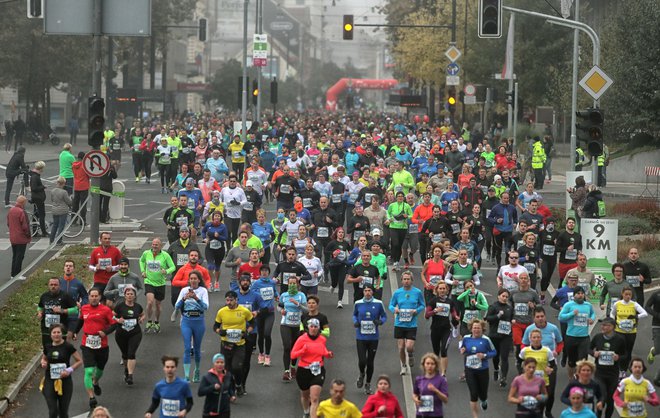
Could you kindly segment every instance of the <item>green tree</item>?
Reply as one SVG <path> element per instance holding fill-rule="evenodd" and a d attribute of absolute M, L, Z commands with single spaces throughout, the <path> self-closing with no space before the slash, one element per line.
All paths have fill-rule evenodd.
<path fill-rule="evenodd" d="M 234 58 L 224 62 L 214 75 L 211 85 L 212 92 L 209 95 L 208 99 L 217 101 L 217 104 L 222 106 L 226 109 L 235 110 L 238 102 L 238 79 L 242 74 L 242 67 L 240 62 Z M 248 91 L 250 90 L 250 86 L 248 86 Z"/>

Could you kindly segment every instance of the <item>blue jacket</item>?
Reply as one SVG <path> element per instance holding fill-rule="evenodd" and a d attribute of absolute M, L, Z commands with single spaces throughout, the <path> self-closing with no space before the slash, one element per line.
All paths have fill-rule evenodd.
<path fill-rule="evenodd" d="M 258 310 L 267 309 L 271 312 L 274 312 L 275 300 L 278 296 L 277 286 L 277 282 L 271 278 L 261 278 L 253 282 L 251 288 L 252 290 L 260 295 L 260 298 L 258 300 Z"/>
<path fill-rule="evenodd" d="M 276 156 L 272 151 L 268 150 L 269 151 L 262 151 L 260 154 L 261 162 L 261 166 L 268 172 L 272 172 L 274 168 L 274 164 L 275 162 Z"/>
<path fill-rule="evenodd" d="M 182 189 L 178 191 L 178 197 L 184 196 L 188 196 L 188 208 L 193 211 L 196 222 L 201 215 L 200 211 L 196 209 L 200 205 L 203 207 L 205 203 L 201 191 L 196 188 L 190 191 L 186 189 Z M 194 207 L 190 202 L 191 200 L 194 201 Z"/>
<path fill-rule="evenodd" d="M 389 310 L 393 313 L 395 312 L 395 308 L 399 308 L 399 314 L 395 316 L 395 327 L 410 328 L 417 328 L 417 318 L 425 309 L 425 304 L 423 294 L 419 288 L 413 287 L 409 290 L 406 290 L 403 286 L 394 292 L 391 298 L 389 306 Z M 414 314 L 410 311 L 405 310 L 411 310 L 415 312 Z"/>
<path fill-rule="evenodd" d="M 260 225 L 257 221 L 252 224 L 252 230 L 253 234 L 259 238 L 264 246 L 265 248 L 269 245 L 271 241 L 274 236 L 275 232 L 272 226 L 269 222 L 265 222 L 264 225 Z"/>
<path fill-rule="evenodd" d="M 217 227 L 211 222 L 207 222 L 202 230 L 202 236 L 209 239 L 213 239 L 216 232 L 219 234 L 218 240 L 223 241 L 227 241 L 228 235 L 227 229 L 224 223 L 220 223 Z"/>
<path fill-rule="evenodd" d="M 240 290 L 236 290 L 238 304 L 244 306 L 252 312 L 257 311 L 260 304 L 261 297 L 259 293 L 251 289 L 245 294 L 241 294 Z M 255 334 L 257 331 L 257 326 L 255 325 L 252 330 L 251 334 Z"/>
<path fill-rule="evenodd" d="M 88 304 L 88 293 L 83 283 L 79 279 L 75 278 L 69 281 L 64 279 L 65 278 L 60 278 L 59 281 L 61 290 L 69 295 L 75 302 L 79 302 L 83 305 Z"/>
<path fill-rule="evenodd" d="M 486 335 L 478 338 L 472 337 L 472 335 L 467 335 L 463 339 L 459 344 L 459 347 L 465 347 L 466 350 L 464 354 L 465 359 L 464 362 L 466 369 L 477 370 L 488 370 L 488 359 L 496 356 L 497 352 L 491 340 Z M 484 353 L 485 357 L 481 361 L 480 366 L 471 366 L 471 361 L 474 361 L 471 356 L 478 353 Z"/>
<path fill-rule="evenodd" d="M 595 312 L 590 302 L 585 300 L 582 304 L 575 301 L 571 301 L 566 303 L 559 314 L 559 320 L 569 323 L 566 333 L 567 336 L 576 337 L 589 337 L 589 328 L 588 319 L 595 320 L 596 318 Z M 578 309 L 578 316 L 574 316 L 574 310 Z"/>
<path fill-rule="evenodd" d="M 505 205 L 498 203 L 491 210 L 490 214 L 487 219 L 490 224 L 494 227 L 501 232 L 512 232 L 515 224 L 517 224 L 518 219 L 517 215 L 517 211 L 514 205 L 511 204 Z M 500 224 L 496 221 L 500 218 L 504 220 L 502 224 Z"/>
<path fill-rule="evenodd" d="M 353 323 L 358 325 L 356 328 L 356 340 L 379 340 L 379 325 L 385 324 L 387 317 L 382 301 L 373 298 L 369 301 L 365 301 L 364 299 L 357 300 L 354 305 L 353 316 Z M 376 319 L 380 321 L 380 324 L 375 324 L 372 322 Z"/>
<path fill-rule="evenodd" d="M 345 156 L 346 172 L 350 177 L 355 170 L 359 159 L 359 155 L 356 151 L 355 153 L 348 152 Z"/>

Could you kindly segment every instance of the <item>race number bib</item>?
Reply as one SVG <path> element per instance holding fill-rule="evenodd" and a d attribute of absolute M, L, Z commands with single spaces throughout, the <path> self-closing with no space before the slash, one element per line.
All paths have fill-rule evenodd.
<path fill-rule="evenodd" d="M 441 241 L 443 237 L 442 236 L 440 233 L 437 233 L 433 235 L 432 240 L 433 243 L 436 243 Z"/>
<path fill-rule="evenodd" d="M 235 159 L 240 159 L 241 157 L 241 152 L 239 151 L 236 151 L 232 152 L 232 158 Z"/>
<path fill-rule="evenodd" d="M 614 354 L 616 354 L 612 351 L 600 351 L 599 357 L 598 358 L 598 362 L 600 365 L 607 366 L 613 366 L 614 364 Z"/>
<path fill-rule="evenodd" d="M 85 346 L 88 348 L 93 349 L 97 349 L 101 348 L 101 337 L 98 335 L 87 335 L 86 337 Z"/>
<path fill-rule="evenodd" d="M 112 266 L 112 259 L 110 258 L 100 258 L 98 261 L 98 263 L 101 269 L 105 269 Z"/>
<path fill-rule="evenodd" d="M 445 317 L 449 317 L 450 311 L 450 305 L 445 303 L 436 302 L 436 310 L 435 315 Z"/>
<path fill-rule="evenodd" d="M 410 223 L 408 227 L 408 232 L 412 234 L 417 233 L 418 233 L 418 225 L 413 223 Z"/>
<path fill-rule="evenodd" d="M 472 369 L 478 369 L 480 368 L 482 364 L 482 360 L 476 355 L 468 355 L 466 359 L 466 367 Z"/>
<path fill-rule="evenodd" d="M 167 165 L 171 163 L 171 156 L 168 154 L 161 154 L 159 158 L 158 163 L 163 165 Z"/>
<path fill-rule="evenodd" d="M 422 413 L 433 412 L 434 410 L 434 397 L 431 395 L 424 395 L 420 396 L 420 398 L 421 402 L 419 407 L 418 408 L 418 413 Z"/>
<path fill-rule="evenodd" d="M 635 402 L 628 402 L 627 406 L 628 412 L 628 416 L 633 417 L 640 417 L 647 416 L 645 409 L 645 406 L 643 401 L 637 401 Z"/>
<path fill-rule="evenodd" d="M 528 274 L 532 275 L 535 274 L 536 270 L 536 265 L 533 263 L 524 263 L 524 266 L 528 273 Z"/>
<path fill-rule="evenodd" d="M 244 203 L 243 208 L 246 211 L 253 211 L 254 209 L 254 203 L 248 201 Z"/>
<path fill-rule="evenodd" d="M 634 321 L 630 319 L 622 319 L 624 320 L 620 320 L 618 325 L 621 330 L 625 332 L 629 332 L 633 331 L 634 327 Z"/>
<path fill-rule="evenodd" d="M 130 331 L 134 329 L 136 327 L 137 323 L 137 319 L 133 318 L 134 319 L 124 319 L 124 323 L 122 325 L 122 329 L 124 329 L 126 331 Z"/>
<path fill-rule="evenodd" d="M 177 266 L 181 266 L 185 265 L 188 261 L 188 254 L 177 254 L 176 262 Z"/>
<path fill-rule="evenodd" d="M 283 283 L 287 284 L 290 278 L 294 278 L 296 277 L 296 273 L 288 272 L 284 272 L 283 274 L 282 272 L 283 279 Z"/>
<path fill-rule="evenodd" d="M 213 239 L 213 240 L 210 241 L 209 246 L 211 249 L 216 250 L 222 248 L 222 241 Z"/>
<path fill-rule="evenodd" d="M 128 286 L 128 284 L 119 284 L 118 287 L 119 296 L 122 297 L 124 297 L 125 293 L 125 290 Z"/>
<path fill-rule="evenodd" d="M 327 227 L 318 227 L 317 232 L 317 237 L 320 238 L 327 238 L 329 235 L 329 228 Z"/>
<path fill-rule="evenodd" d="M 348 204 L 354 204 L 356 201 L 358 197 L 358 193 L 350 193 L 349 196 L 348 200 Z"/>
<path fill-rule="evenodd" d="M 160 272 L 161 270 L 161 266 L 160 261 L 151 261 L 147 262 L 147 270 L 151 272 Z"/>
<path fill-rule="evenodd" d="M 475 319 L 477 319 L 479 318 L 479 314 L 477 310 L 466 310 L 464 313 L 463 323 L 464 322 L 468 323 Z"/>
<path fill-rule="evenodd" d="M 64 363 L 55 363 L 49 365 L 50 377 L 50 379 L 55 380 L 60 379 L 62 373 L 67 367 L 68 366 Z"/>
<path fill-rule="evenodd" d="M 179 413 L 180 409 L 180 401 L 172 399 L 161 399 L 161 411 L 163 416 L 168 417 L 177 417 Z"/>
<path fill-rule="evenodd" d="M 270 287 L 259 288 L 260 295 L 263 300 L 266 301 L 272 300 L 274 297 L 274 289 Z"/>
<path fill-rule="evenodd" d="M 364 276 L 361 282 L 359 283 L 359 287 L 362 288 L 366 285 L 367 286 L 373 286 L 374 279 L 372 277 Z"/>
<path fill-rule="evenodd" d="M 361 236 L 362 237 L 366 235 L 366 232 L 361 230 L 357 230 L 353 231 L 353 238 L 354 240 L 358 240 Z"/>
<path fill-rule="evenodd" d="M 46 328 L 50 328 L 52 325 L 61 323 L 60 316 L 59 314 L 45 314 L 44 318 L 45 326 Z"/>
<path fill-rule="evenodd" d="M 189 199 L 187 203 L 187 208 L 193 210 L 195 209 L 195 200 L 193 199 Z"/>
<path fill-rule="evenodd" d="M 574 250 L 566 250 L 565 255 L 565 259 L 570 260 L 576 260 L 577 256 L 577 250 L 573 249 Z"/>
<path fill-rule="evenodd" d="M 529 312 L 529 307 L 527 303 L 515 303 L 514 305 L 514 309 L 515 315 L 520 316 L 527 316 Z"/>
<path fill-rule="evenodd" d="M 544 244 L 542 249 L 543 255 L 548 256 L 554 256 L 555 252 L 555 246 L 553 245 Z"/>
<path fill-rule="evenodd" d="M 280 187 L 280 193 L 286 194 L 290 194 L 291 190 L 291 186 L 287 184 L 282 184 Z"/>
<path fill-rule="evenodd" d="M 438 275 L 431 275 L 429 278 L 429 282 L 434 288 L 442 280 L 442 276 Z"/>
<path fill-rule="evenodd" d="M 578 313 L 574 318 L 573 325 L 577 327 L 587 327 L 588 325 L 588 315 L 584 313 Z"/>
<path fill-rule="evenodd" d="M 531 396 L 524 396 L 521 405 L 525 408 L 531 410 L 535 409 L 538 405 L 538 401 L 535 397 Z"/>
<path fill-rule="evenodd" d="M 314 362 L 309 365 L 309 369 L 312 375 L 317 376 L 321 374 L 321 366 L 320 362 Z"/>
<path fill-rule="evenodd" d="M 413 318 L 413 312 L 415 312 L 415 310 L 411 309 L 403 309 L 399 310 L 398 318 L 399 322 L 411 322 Z"/>
<path fill-rule="evenodd" d="M 181 216 L 183 217 L 178 217 L 176 218 L 176 222 L 179 227 L 187 227 L 188 225 L 188 219 L 189 218 Z"/>
<path fill-rule="evenodd" d="M 458 234 L 460 231 L 460 224 L 454 223 L 455 224 L 451 224 L 452 233 L 454 234 Z"/>
<path fill-rule="evenodd" d="M 634 276 L 630 275 L 632 276 L 626 276 L 626 280 L 631 287 L 640 287 L 640 277 L 638 276 Z"/>
<path fill-rule="evenodd" d="M 360 322 L 360 333 L 364 335 L 372 335 L 376 334 L 376 327 L 373 321 L 369 320 L 363 320 L 361 321 Z"/>
<path fill-rule="evenodd" d="M 303 206 L 306 208 L 312 207 L 312 199 L 310 198 L 303 198 Z"/>
<path fill-rule="evenodd" d="M 498 324 L 497 333 L 499 334 L 510 335 L 512 329 L 512 325 L 510 321 L 504 321 L 500 320 Z"/>
<path fill-rule="evenodd" d="M 331 202 L 337 204 L 335 203 L 340 203 L 342 199 L 342 195 L 340 194 L 332 194 L 331 198 Z"/>
<path fill-rule="evenodd" d="M 284 320 L 285 325 L 295 326 L 300 324 L 301 316 L 301 312 L 286 312 L 285 317 L 285 322 Z"/>
<path fill-rule="evenodd" d="M 231 343 L 237 343 L 241 341 L 243 331 L 239 329 L 229 329 L 228 328 L 226 338 L 227 336 L 227 341 Z"/>
<path fill-rule="evenodd" d="M 372 198 L 375 195 L 372 193 L 365 193 L 365 201 L 367 204 L 371 204 Z"/>

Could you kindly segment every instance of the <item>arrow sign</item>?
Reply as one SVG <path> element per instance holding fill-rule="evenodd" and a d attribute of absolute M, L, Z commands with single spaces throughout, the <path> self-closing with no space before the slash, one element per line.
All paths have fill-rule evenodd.
<path fill-rule="evenodd" d="M 107 154 L 97 150 L 93 150 L 84 155 L 83 162 L 83 168 L 86 173 L 91 177 L 100 177 L 107 173 L 110 167 L 110 160 Z"/>
<path fill-rule="evenodd" d="M 453 63 L 448 64 L 447 68 L 446 69 L 447 75 L 452 76 L 458 75 L 460 68 L 458 64 L 451 62 Z"/>

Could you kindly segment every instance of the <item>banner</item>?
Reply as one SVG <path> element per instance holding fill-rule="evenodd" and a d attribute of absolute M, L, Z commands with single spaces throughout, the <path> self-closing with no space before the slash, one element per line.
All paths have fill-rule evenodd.
<path fill-rule="evenodd" d="M 617 260 L 618 232 L 618 219 L 581 219 L 581 224 L 580 233 L 582 236 L 582 251 L 587 257 L 587 266 L 595 275 L 600 276 L 608 281 L 613 279 L 611 272 L 611 267 Z"/>
<path fill-rule="evenodd" d="M 514 21 L 515 15 L 512 13 L 510 17 L 507 39 L 505 55 L 505 59 L 501 74 L 501 80 L 511 80 L 513 77 L 514 51 Z"/>

